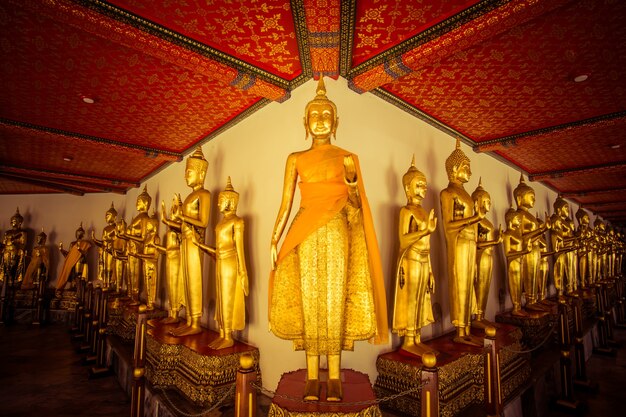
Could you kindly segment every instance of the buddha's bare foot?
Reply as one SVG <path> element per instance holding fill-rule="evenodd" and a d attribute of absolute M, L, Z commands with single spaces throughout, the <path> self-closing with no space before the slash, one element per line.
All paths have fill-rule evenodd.
<path fill-rule="evenodd" d="M 327 393 L 326 400 L 330 402 L 338 402 L 342 400 L 343 396 L 342 384 L 340 379 L 328 379 L 327 384 Z"/>
<path fill-rule="evenodd" d="M 304 401 L 319 401 L 320 393 L 320 387 L 318 379 L 310 379 L 306 381 L 304 392 L 304 398 L 303 396 Z"/>
<path fill-rule="evenodd" d="M 429 352 L 435 355 L 437 355 L 439 352 L 422 343 L 415 343 L 411 344 L 403 345 L 400 349 L 409 353 L 420 357 L 424 354 Z"/>
<path fill-rule="evenodd" d="M 548 310 L 546 307 L 546 306 L 536 302 L 531 303 L 527 304 L 523 307 L 527 310 L 537 312 L 544 312 Z"/>
<path fill-rule="evenodd" d="M 163 324 L 170 324 L 177 323 L 181 320 L 179 318 L 175 317 L 168 317 L 161 320 L 162 325 Z"/>
<path fill-rule="evenodd" d="M 233 346 L 235 341 L 231 338 L 218 338 L 208 346 L 211 348 L 216 350 L 228 348 Z"/>
<path fill-rule="evenodd" d="M 181 327 L 174 329 L 169 332 L 172 335 L 177 337 L 188 336 L 198 334 L 202 332 L 202 330 L 199 326 L 187 325 L 186 325 Z"/>
<path fill-rule="evenodd" d="M 472 346 L 483 347 L 484 345 L 482 338 L 470 335 L 466 335 L 464 336 L 458 336 L 454 337 L 453 341 L 456 343 L 464 344 Z"/>
<path fill-rule="evenodd" d="M 517 309 L 512 311 L 512 315 L 518 317 L 529 317 L 529 313 L 527 312 L 522 309 Z"/>

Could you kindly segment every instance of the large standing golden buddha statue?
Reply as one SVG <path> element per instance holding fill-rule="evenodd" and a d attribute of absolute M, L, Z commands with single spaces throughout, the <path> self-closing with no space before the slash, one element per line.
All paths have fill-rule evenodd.
<path fill-rule="evenodd" d="M 56 297 L 61 299 L 64 288 L 69 280 L 74 287 L 78 283 L 77 280 L 81 280 L 86 283 L 89 279 L 89 272 L 87 258 L 87 253 L 92 244 L 89 240 L 84 239 L 85 231 L 81 223 L 75 233 L 76 240 L 71 242 L 68 250 L 63 249 L 63 243 L 59 242 L 59 249 L 65 258 L 61 273 L 59 274 L 56 286 Z"/>
<path fill-rule="evenodd" d="M 210 192 L 204 188 L 205 177 L 208 167 L 208 163 L 199 146 L 192 155 L 187 158 L 185 174 L 186 183 L 193 190 L 175 211 L 171 220 L 163 219 L 163 222 L 169 226 L 176 227 L 176 223 L 180 224 L 181 234 L 180 269 L 183 282 L 185 305 L 187 311 L 186 324 L 171 331 L 174 336 L 184 336 L 196 334 L 201 332 L 200 321 L 203 303 L 202 282 L 202 269 L 204 256 L 199 247 L 193 243 L 194 239 L 200 242 L 204 242 L 206 229 L 209 223 L 210 209 Z"/>
<path fill-rule="evenodd" d="M 15 285 L 19 287 L 22 281 L 25 268 L 26 256 L 26 231 L 22 229 L 23 218 L 19 211 L 18 207 L 15 214 L 10 218 L 11 228 L 4 233 L 2 245 L 2 257 L 0 260 L 0 290 L 2 290 L 2 285 L 5 281 L 9 285 Z"/>
<path fill-rule="evenodd" d="M 448 186 L 440 192 L 441 212 L 447 251 L 447 266 L 451 321 L 456 329 L 455 342 L 478 346 L 483 346 L 482 341 L 471 335 L 470 329 L 471 321 L 471 309 L 474 287 L 474 281 L 476 265 L 477 231 L 477 223 L 486 216 L 483 207 L 475 207 L 474 202 L 463 186 L 471 177 L 470 160 L 460 148 L 460 142 L 457 138 L 456 148 L 446 160 L 445 166 L 449 181 Z"/>
<path fill-rule="evenodd" d="M 415 167 L 414 158 L 410 167 L 403 177 L 402 181 L 408 203 L 400 209 L 398 231 L 400 246 L 396 275 L 393 321 L 392 331 L 403 337 L 401 349 L 416 355 L 420 356 L 427 352 L 437 353 L 431 348 L 421 343 L 421 328 L 435 321 L 432 312 L 431 295 L 436 287 L 431 267 L 430 252 L 430 236 L 436 228 L 437 222 L 433 208 L 428 214 L 421 204 L 426 194 L 427 184 L 425 175 Z"/>
<path fill-rule="evenodd" d="M 336 105 L 327 98 L 323 80 L 320 76 L 316 97 L 306 105 L 304 123 L 307 135 L 312 135 L 312 145 L 308 150 L 291 153 L 287 158 L 281 203 L 271 240 L 271 272 L 269 300 L 269 321 L 271 330 L 280 338 L 293 340 L 295 350 L 306 350 L 307 377 L 304 400 L 319 400 L 320 393 L 319 372 L 319 357 L 326 354 L 328 361 L 327 401 L 341 401 L 343 395 L 341 381 L 341 350 L 352 350 L 354 341 L 370 339 L 375 342 L 385 342 L 388 338 L 385 291 L 381 263 L 370 210 L 365 194 L 357 156 L 331 144 L 331 138 L 336 132 L 338 121 Z M 300 187 L 301 199 L 299 209 L 278 253 L 277 246 L 286 227 L 296 191 L 296 185 Z"/>
<path fill-rule="evenodd" d="M 105 219 L 107 223 L 102 232 L 102 240 L 98 240 L 95 235 L 95 232 L 92 228 L 91 237 L 93 242 L 99 249 L 99 276 L 103 283 L 105 288 L 107 288 L 114 284 L 114 271 L 113 243 L 116 238 L 116 224 L 117 212 L 112 202 L 110 207 L 105 214 Z"/>

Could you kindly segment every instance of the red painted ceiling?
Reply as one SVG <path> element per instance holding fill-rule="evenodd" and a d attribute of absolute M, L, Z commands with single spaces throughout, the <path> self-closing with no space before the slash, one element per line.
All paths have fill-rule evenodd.
<path fill-rule="evenodd" d="M 145 0 L 0 0 L 0 194 L 125 192 L 169 164 L 272 101 L 289 100 L 289 92 L 319 73 L 347 78 L 355 92 L 370 92 L 473 146 L 477 152 L 487 152 L 559 192 L 574 202 L 620 225 L 626 224 L 626 82 L 626 2 L 609 0 L 465 0 L 402 2 L 390 0 L 313 0 L 219 1 L 197 0 L 152 2 Z M 574 82 L 577 75 L 587 75 L 587 81 Z M 83 103 L 85 97 L 95 100 L 93 104 Z"/>

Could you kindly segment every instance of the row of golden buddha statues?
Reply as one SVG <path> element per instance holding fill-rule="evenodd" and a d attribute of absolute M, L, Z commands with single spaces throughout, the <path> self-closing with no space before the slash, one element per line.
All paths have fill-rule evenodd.
<path fill-rule="evenodd" d="M 441 220 L 421 206 L 427 190 L 427 177 L 416 168 L 414 160 L 401 180 L 408 203 L 399 210 L 399 251 L 396 268 L 392 331 L 402 337 L 401 349 L 417 356 L 434 350 L 421 341 L 421 329 L 434 321 L 431 303 L 437 280 L 431 268 L 430 237 L 440 223 L 445 237 L 451 321 L 456 330 L 454 342 L 482 347 L 483 343 L 471 330 L 492 325 L 485 317 L 493 267 L 494 247 L 503 244 L 513 316 L 524 317 L 534 311 L 546 311 L 553 302 L 547 299 L 548 257 L 553 256 L 554 283 L 560 297 L 596 283 L 603 276 L 613 276 L 621 271 L 625 240 L 598 218 L 592 229 L 588 213 L 580 208 L 576 214 L 578 228 L 570 216 L 568 203 L 559 196 L 554 203 L 554 214 L 543 220 L 532 214 L 536 192 L 521 179 L 513 192 L 516 205 L 505 212 L 506 230 L 496 229 L 486 216 L 491 207 L 491 197 L 480 183 L 471 196 L 464 187 L 471 177 L 470 160 L 460 148 L 458 139 L 456 147 L 444 163 L 450 184 L 440 192 Z M 341 350 L 352 350 L 356 340 L 386 343 L 389 337 L 384 277 L 371 214 L 357 156 L 330 143 L 338 127 L 337 106 L 326 97 L 325 85 L 320 77 L 316 97 L 306 105 L 304 123 L 307 138 L 311 136 L 311 148 L 287 156 L 282 197 L 270 244 L 269 325 L 276 337 L 293 341 L 294 349 L 306 351 L 307 378 L 304 393 L 305 400 L 320 400 L 320 355 L 327 355 L 328 371 L 326 401 L 341 401 L 343 396 L 341 378 Z M 232 333 L 245 327 L 245 298 L 248 294 L 248 276 L 243 244 L 244 222 L 236 213 L 239 196 L 229 181 L 217 200 L 222 217 L 215 227 L 215 248 L 204 244 L 209 220 L 211 194 L 203 187 L 208 164 L 199 147 L 186 161 L 185 180 L 191 191 L 183 200 L 179 194 L 173 197 L 169 212 L 162 201 L 159 220 L 154 212 L 150 215 L 151 198 L 145 188 L 137 198 L 137 213 L 128 224 L 118 220 L 113 204 L 106 212 L 101 240 L 92 231 L 91 242 L 86 240 L 81 226 L 68 251 L 56 288 L 60 293 L 69 279 L 87 279 L 85 254 L 92 242 L 100 249 L 98 277 L 103 286 L 125 293 L 133 305 L 139 303 L 140 279 L 143 275 L 147 308 L 155 309 L 159 255 L 164 254 L 166 287 L 170 313 L 163 323 L 176 323 L 184 306 L 185 324 L 170 330 L 173 336 L 187 336 L 201 332 L 203 251 L 215 259 L 216 319 L 220 335 L 209 347 L 219 349 L 234 345 Z M 10 276 L 20 283 L 26 258 L 25 233 L 21 228 L 22 218 L 17 211 L 3 240 L 1 274 L 4 282 Z M 21 285 L 27 288 L 34 280 L 34 269 L 48 267 L 48 251 L 42 231 Z M 298 188 L 300 192 L 300 206 L 290 226 L 286 228 Z M 159 222 L 168 226 L 163 244 L 159 239 Z"/>

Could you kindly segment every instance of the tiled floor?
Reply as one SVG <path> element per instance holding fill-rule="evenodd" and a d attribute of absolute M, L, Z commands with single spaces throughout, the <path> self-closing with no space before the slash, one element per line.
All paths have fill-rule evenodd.
<path fill-rule="evenodd" d="M 88 380 L 88 367 L 81 365 L 81 356 L 75 352 L 66 327 L 62 325 L 52 325 L 39 328 L 25 325 L 0 327 L 0 417 L 34 416 L 127 416 L 130 412 L 130 403 L 114 377 Z M 615 356 L 592 355 L 588 363 L 588 377 L 599 384 L 598 392 L 576 392 L 576 398 L 587 405 L 580 410 L 583 415 L 595 417 L 621 415 L 625 406 L 626 368 L 626 330 L 616 330 L 615 339 L 622 345 Z M 572 413 L 553 409 L 543 416 L 554 417 L 572 416 Z M 211 413 L 227 417 L 233 415 L 232 410 L 222 408 L 220 412 Z M 260 408 L 262 415 L 267 409 L 266 401 L 261 401 L 264 406 Z M 383 409 L 385 417 L 397 416 Z"/>

